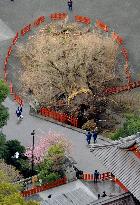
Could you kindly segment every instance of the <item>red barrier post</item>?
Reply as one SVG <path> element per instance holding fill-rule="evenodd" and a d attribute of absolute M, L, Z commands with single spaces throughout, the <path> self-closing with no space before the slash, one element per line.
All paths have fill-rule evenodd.
<path fill-rule="evenodd" d="M 121 45 L 122 43 L 123 45 L 123 41 L 122 37 L 120 37 L 117 33 L 113 32 L 112 33 L 112 38 L 114 41 L 115 39 L 117 43 Z"/>
<path fill-rule="evenodd" d="M 10 83 L 10 94 L 13 94 L 13 85 L 11 80 Z"/>
<path fill-rule="evenodd" d="M 28 32 L 31 30 L 31 24 L 30 24 L 26 26 L 21 30 L 21 35 L 23 36 Z"/>
<path fill-rule="evenodd" d="M 43 23 L 45 20 L 45 16 L 40 16 L 39 18 L 34 21 L 33 26 L 36 27 Z"/>
<path fill-rule="evenodd" d="M 7 82 L 7 77 L 8 73 L 6 72 L 4 72 L 4 82 Z"/>
<path fill-rule="evenodd" d="M 12 46 L 10 46 L 8 50 L 7 56 L 9 57 L 12 51 Z"/>
<path fill-rule="evenodd" d="M 128 52 L 126 48 L 124 47 L 122 47 L 121 51 L 124 57 L 126 62 L 128 62 Z"/>
<path fill-rule="evenodd" d="M 18 39 L 18 31 L 13 39 L 13 45 L 15 45 Z"/>
<path fill-rule="evenodd" d="M 6 56 L 4 63 L 4 65 L 7 65 L 8 61 L 8 56 Z"/>
<path fill-rule="evenodd" d="M 103 22 L 102 21 L 97 19 L 96 22 L 96 27 L 106 32 L 110 31 L 109 30 L 109 27 Z"/>

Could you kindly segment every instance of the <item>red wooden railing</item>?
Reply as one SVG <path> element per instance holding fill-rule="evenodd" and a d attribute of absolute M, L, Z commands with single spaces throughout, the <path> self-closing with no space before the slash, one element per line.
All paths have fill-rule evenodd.
<path fill-rule="evenodd" d="M 50 189 L 56 187 L 67 183 L 67 179 L 65 176 L 64 178 L 56 180 L 56 181 L 45 184 L 41 186 L 35 187 L 29 190 L 21 192 L 21 195 L 24 197 L 30 196 L 37 193 Z"/>
<path fill-rule="evenodd" d="M 90 173 L 83 173 L 83 180 L 88 181 L 93 181 L 94 179 L 94 174 Z M 106 172 L 106 173 L 99 174 L 99 180 L 107 180 L 111 178 L 111 173 L 110 172 Z"/>
<path fill-rule="evenodd" d="M 140 81 L 133 81 L 135 82 L 131 82 L 125 85 L 119 86 L 120 87 L 115 87 L 107 88 L 103 91 L 104 93 L 110 95 L 108 94 L 113 94 L 120 93 L 121 92 L 130 90 L 135 88 L 140 87 Z"/>
<path fill-rule="evenodd" d="M 71 126 L 78 127 L 78 119 L 72 116 L 68 116 L 68 115 L 64 113 L 60 113 L 49 109 L 44 107 L 43 107 L 39 110 L 39 114 L 43 115 L 41 116 L 48 117 L 53 118 L 53 119 L 63 123 L 70 124 Z"/>
<path fill-rule="evenodd" d="M 99 174 L 99 180 L 103 180 L 102 181 L 111 179 L 111 180 L 115 181 L 113 182 L 115 183 L 121 187 L 125 192 L 128 192 L 128 189 L 123 185 L 124 184 L 120 182 L 116 177 L 111 174 L 111 172 L 107 172 L 105 173 Z M 94 179 L 94 175 L 90 173 L 84 173 L 83 176 L 83 180 L 88 181 L 93 181 Z"/>

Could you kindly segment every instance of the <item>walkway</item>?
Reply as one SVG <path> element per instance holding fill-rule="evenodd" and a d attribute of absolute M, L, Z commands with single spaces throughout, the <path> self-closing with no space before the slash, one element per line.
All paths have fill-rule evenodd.
<path fill-rule="evenodd" d="M 107 171 L 103 165 L 96 159 L 93 154 L 89 152 L 89 148 L 86 145 L 85 135 L 83 134 L 53 123 L 46 121 L 43 120 L 29 115 L 29 106 L 27 105 L 23 108 L 23 112 L 24 118 L 22 122 L 18 123 L 17 122 L 17 118 L 15 112 L 17 105 L 15 102 L 11 101 L 11 99 L 7 98 L 4 104 L 6 106 L 9 108 L 10 117 L 8 121 L 6 126 L 4 126 L 3 131 L 6 135 L 8 140 L 9 139 L 18 139 L 23 145 L 27 146 L 32 144 L 32 138 L 31 133 L 34 128 L 36 132 L 35 137 L 36 144 L 40 137 L 48 135 L 46 134 L 50 131 L 56 132 L 66 136 L 72 144 L 72 157 L 76 160 L 77 164 L 80 169 L 85 171 L 92 172 L 96 169 L 97 169 L 101 172 L 103 172 Z M 102 140 L 98 140 L 99 143 L 104 143 L 104 141 Z"/>

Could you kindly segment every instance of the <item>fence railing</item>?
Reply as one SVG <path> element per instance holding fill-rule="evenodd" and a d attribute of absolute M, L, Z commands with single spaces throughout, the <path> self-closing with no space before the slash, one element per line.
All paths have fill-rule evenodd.
<path fill-rule="evenodd" d="M 83 173 L 83 180 L 88 181 L 93 181 L 94 179 L 94 174 L 90 173 Z M 97 179 L 102 180 L 107 180 L 111 178 L 111 173 L 110 172 L 106 172 L 106 173 L 99 174 L 99 178 Z"/>
<path fill-rule="evenodd" d="M 72 116 L 68 116 L 67 114 L 57 112 L 44 107 L 43 107 L 39 110 L 39 114 L 45 117 L 49 117 L 60 122 L 71 125 L 71 126 L 78 127 L 78 119 Z"/>
<path fill-rule="evenodd" d="M 21 192 L 21 195 L 24 197 L 30 196 L 37 193 L 50 189 L 56 187 L 67 183 L 67 179 L 65 176 L 64 178 L 56 180 L 56 181 L 45 184 L 44 185 L 35 187 L 29 190 L 28 190 Z"/>
<path fill-rule="evenodd" d="M 114 175 L 113 176 L 111 172 L 107 172 L 105 173 L 99 174 L 98 180 L 104 181 L 105 180 L 109 180 L 109 179 L 114 181 L 114 184 L 115 182 L 118 186 L 122 187 L 120 188 L 122 189 L 126 192 L 128 192 L 128 189 L 123 185 L 124 184 L 120 182 L 119 179 L 117 179 Z M 83 173 L 83 180 L 88 181 L 94 181 L 94 174 L 90 173 Z"/>

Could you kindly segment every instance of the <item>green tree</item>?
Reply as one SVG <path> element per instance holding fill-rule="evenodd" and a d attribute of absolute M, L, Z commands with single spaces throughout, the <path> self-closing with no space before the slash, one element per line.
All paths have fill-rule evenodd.
<path fill-rule="evenodd" d="M 25 147 L 21 145 L 21 143 L 17 140 L 10 140 L 6 142 L 5 145 L 6 145 L 5 158 L 6 162 L 10 164 L 12 163 L 12 156 L 14 156 L 16 152 L 19 152 L 20 155 L 24 154 L 25 150 Z"/>
<path fill-rule="evenodd" d="M 7 108 L 1 104 L 0 105 L 0 128 L 2 128 L 5 124 L 6 126 L 7 120 L 9 117 L 8 108 Z"/>
<path fill-rule="evenodd" d="M 22 175 L 19 174 L 19 172 L 14 166 L 6 164 L 4 161 L 5 160 L 0 160 L 0 170 L 4 173 L 5 173 L 9 181 L 10 182 L 14 182 L 23 178 Z"/>
<path fill-rule="evenodd" d="M 8 87 L 4 82 L 5 81 L 0 80 L 0 103 L 2 103 L 5 99 L 7 96 L 9 92 L 9 88 Z"/>
<path fill-rule="evenodd" d="M 50 182 L 60 178 L 64 176 L 64 170 L 63 168 L 65 160 L 65 152 L 63 147 L 61 143 L 59 143 L 51 146 L 48 150 L 48 152 L 43 162 L 40 164 L 39 169 L 39 178 L 47 182 Z"/>
<path fill-rule="evenodd" d="M 140 132 L 140 117 L 134 114 L 128 114 L 124 117 L 126 117 L 126 121 L 124 122 L 123 127 L 120 128 L 115 132 L 111 134 L 110 133 L 110 138 L 113 140 L 117 140 L 121 138 L 123 138 L 129 136 L 133 134 L 137 134 L 135 133 Z"/>
<path fill-rule="evenodd" d="M 16 167 L 24 177 L 28 177 L 32 175 L 31 174 L 30 166 L 28 158 L 24 155 L 25 151 L 25 147 L 21 145 L 21 143 L 17 140 L 10 140 L 5 143 L 5 148 L 3 156 L 4 159 L 7 164 L 10 164 Z M 19 158 L 17 159 L 14 157 L 16 152 L 20 153 L 19 154 Z"/>
<path fill-rule="evenodd" d="M 9 92 L 9 89 L 7 85 L 1 80 L 0 81 L 0 128 L 2 128 L 6 123 L 9 116 L 8 109 L 9 108 L 4 107 L 1 103 L 4 101 L 7 96 Z"/>
<path fill-rule="evenodd" d="M 6 141 L 6 137 L 1 131 L 0 133 L 0 159 L 4 158 L 4 154 L 6 149 L 6 144 L 5 146 Z"/>
<path fill-rule="evenodd" d="M 3 205 L 38 205 L 40 204 L 34 201 L 30 201 L 26 202 L 22 196 L 20 194 L 19 189 L 20 191 L 20 186 L 15 184 L 13 184 L 9 182 L 9 178 L 0 170 L 0 180 L 1 178 L 0 183 L 0 204 Z"/>

